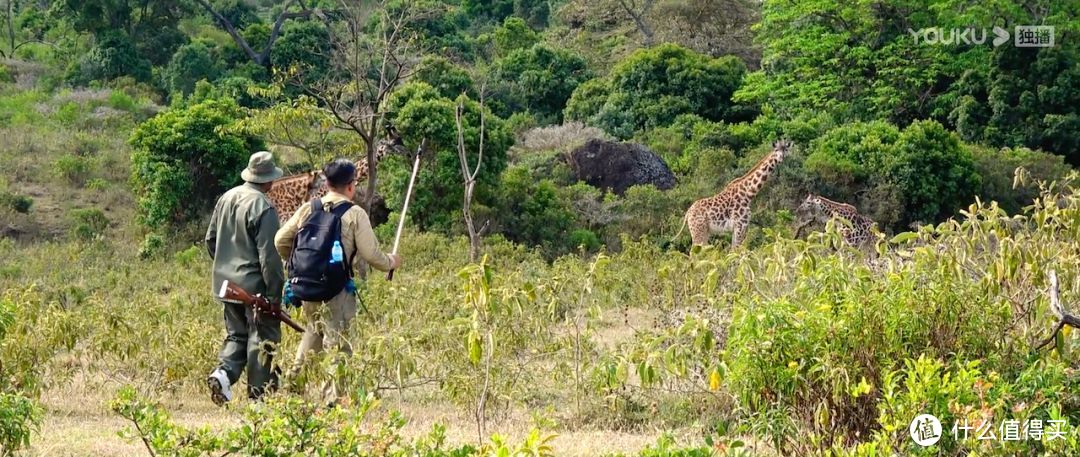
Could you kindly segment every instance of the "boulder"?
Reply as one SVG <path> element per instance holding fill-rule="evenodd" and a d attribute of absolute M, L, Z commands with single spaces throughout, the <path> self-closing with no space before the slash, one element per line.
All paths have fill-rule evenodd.
<path fill-rule="evenodd" d="M 650 184 L 662 190 L 672 189 L 676 183 L 674 174 L 660 157 L 641 144 L 615 142 L 597 139 L 592 139 L 571 152 L 570 161 L 577 178 L 595 187 L 611 191 L 620 195 L 631 186 Z"/>

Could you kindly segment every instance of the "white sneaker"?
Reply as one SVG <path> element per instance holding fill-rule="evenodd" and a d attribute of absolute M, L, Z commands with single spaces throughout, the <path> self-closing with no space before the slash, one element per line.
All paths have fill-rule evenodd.
<path fill-rule="evenodd" d="M 211 392 L 211 399 L 216 405 L 220 406 L 232 400 L 231 384 L 226 372 L 219 368 L 210 374 L 207 380 L 207 384 Z"/>

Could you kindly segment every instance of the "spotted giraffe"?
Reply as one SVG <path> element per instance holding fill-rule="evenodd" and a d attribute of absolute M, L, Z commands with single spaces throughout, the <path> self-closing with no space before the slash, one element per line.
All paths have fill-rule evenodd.
<path fill-rule="evenodd" d="M 833 201 L 819 195 L 809 194 L 796 211 L 805 220 L 800 224 L 798 232 L 802 227 L 814 221 L 826 222 L 835 218 L 846 222 L 839 225 L 838 230 L 844 240 L 848 245 L 856 247 L 864 247 L 875 238 L 874 232 L 875 222 L 869 218 L 859 214 L 856 208 L 852 205 Z"/>
<path fill-rule="evenodd" d="M 758 193 L 777 166 L 783 161 L 791 146 L 789 141 L 781 140 L 774 143 L 773 150 L 759 161 L 748 173 L 732 181 L 719 193 L 711 197 L 699 199 L 692 204 L 684 216 L 683 223 L 675 237 L 681 235 L 683 227 L 688 225 L 694 246 L 707 244 L 711 235 L 724 231 L 732 231 L 732 246 L 737 246 L 743 241 L 750 218 L 750 207 L 752 198 Z"/>
<path fill-rule="evenodd" d="M 279 220 L 283 223 L 289 219 L 299 207 L 315 198 L 320 198 L 327 193 L 326 180 L 321 171 L 317 170 L 285 177 L 274 180 L 273 185 L 267 195 L 278 214 Z M 406 153 L 402 140 L 393 127 L 387 127 L 388 137 L 379 141 L 375 154 L 375 165 L 385 156 L 390 153 Z M 357 173 L 356 182 L 357 186 L 369 176 L 367 157 L 365 156 L 355 162 Z"/>

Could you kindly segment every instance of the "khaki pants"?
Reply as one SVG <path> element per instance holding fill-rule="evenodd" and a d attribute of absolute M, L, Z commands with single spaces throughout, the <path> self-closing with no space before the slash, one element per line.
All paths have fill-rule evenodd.
<path fill-rule="evenodd" d="M 346 336 L 350 324 L 357 314 L 357 297 L 344 290 L 327 302 L 303 302 L 302 309 L 307 327 L 298 349 L 291 374 L 295 375 L 303 366 L 305 360 L 310 352 L 319 353 L 325 349 L 338 351 L 339 355 L 352 355 L 352 347 Z M 330 383 L 326 392 L 330 397 L 331 401 L 336 399 L 338 395 L 336 383 Z"/>

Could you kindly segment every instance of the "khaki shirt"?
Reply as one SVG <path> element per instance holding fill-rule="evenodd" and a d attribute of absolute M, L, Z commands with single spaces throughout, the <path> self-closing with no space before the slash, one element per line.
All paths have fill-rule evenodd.
<path fill-rule="evenodd" d="M 273 238 L 279 227 L 278 217 L 268 198 L 256 185 L 245 183 L 228 191 L 218 199 L 204 239 L 210 255 L 213 259 L 212 291 L 216 297 L 223 280 L 229 280 L 252 294 L 260 294 L 275 299 L 280 298 L 284 285 L 284 273 L 281 258 L 273 246 Z"/>
<path fill-rule="evenodd" d="M 372 229 L 368 215 L 361 207 L 354 205 L 342 216 L 341 239 L 345 255 L 352 263 L 353 269 L 357 272 L 356 277 L 365 278 L 367 273 L 364 262 L 381 271 L 390 271 L 391 259 L 380 250 L 378 241 Z M 274 239 L 275 245 L 280 256 L 286 260 L 290 257 L 294 246 L 296 234 L 310 216 L 312 210 L 310 202 L 302 205 L 288 221 L 278 231 Z M 342 203 L 350 200 L 345 196 L 330 190 L 326 195 L 321 198 L 324 210 L 328 211 Z M 358 263 L 357 257 L 363 261 Z"/>

